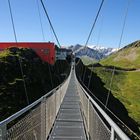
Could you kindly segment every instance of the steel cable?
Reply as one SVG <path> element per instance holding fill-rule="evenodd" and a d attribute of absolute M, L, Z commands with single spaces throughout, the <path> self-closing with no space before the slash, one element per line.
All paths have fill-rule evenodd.
<path fill-rule="evenodd" d="M 59 45 L 60 49 L 61 47 L 61 46 L 57 35 L 51 21 L 46 8 L 42 0 L 40 0 L 41 3 L 45 13 L 47 17 L 49 23 L 54 35 L 58 45 Z"/>
<path fill-rule="evenodd" d="M 11 21 L 14 34 L 15 41 L 18 47 L 18 45 L 17 36 L 15 27 L 14 20 L 13 16 L 12 11 L 10 0 L 8 0 L 9 11 L 10 13 Z M 21 60 L 20 55 L 18 59 L 19 62 L 21 73 L 23 81 L 23 84 L 25 92 L 26 100 L 27 100 L 27 104 L 29 104 L 29 100 L 26 86 L 26 82 L 25 82 L 23 69 Z"/>
<path fill-rule="evenodd" d="M 118 45 L 118 49 L 120 49 L 122 41 L 123 35 L 124 35 L 124 31 L 126 23 L 128 12 L 129 10 L 130 0 L 128 0 L 128 1 L 124 15 L 124 18 L 121 32 L 120 37 L 119 44 Z M 110 84 L 108 92 L 106 101 L 105 105 L 105 109 L 107 107 L 108 103 L 111 90 L 114 76 L 116 67 L 114 65 L 112 72 L 110 83 Z"/>
<path fill-rule="evenodd" d="M 40 25 L 41 29 L 43 42 L 45 42 L 45 36 L 43 27 L 41 15 L 40 10 L 39 4 L 38 0 L 36 0 L 38 12 Z M 52 89 L 54 88 L 52 77 L 52 75 L 50 65 L 51 64 L 47 63 L 50 75 L 50 77 Z M 49 53 L 48 55 L 50 55 Z"/>
<path fill-rule="evenodd" d="M 102 17 L 101 23 L 100 30 L 99 28 L 99 33 L 97 39 L 97 43 L 95 47 L 95 49 L 98 47 L 101 35 L 102 28 L 103 24 L 103 19 Z M 93 63 L 92 65 L 89 78 L 88 85 L 88 89 L 90 86 L 91 80 L 93 72 L 92 73 L 93 69 Z M 96 51 L 95 56 L 96 54 L 99 60 L 100 60 L 100 58 L 98 54 L 98 51 Z M 101 47 L 100 45 L 99 50 Z"/>
<path fill-rule="evenodd" d="M 43 28 L 42 20 L 41 15 L 39 4 L 39 2 L 40 1 L 36 0 L 38 12 L 40 25 L 42 34 L 42 39 L 44 43 L 45 41 L 45 36 Z"/>
<path fill-rule="evenodd" d="M 101 2 L 98 10 L 93 23 L 88 36 L 86 42 L 84 46 L 84 48 L 86 48 L 90 38 L 92 34 L 93 30 L 94 29 L 98 19 L 101 11 L 104 3 L 105 1 L 106 0 L 102 0 Z M 77 65 L 78 64 L 80 60 L 75 64 Z"/>
<path fill-rule="evenodd" d="M 92 34 L 93 30 L 94 29 L 98 19 L 101 11 L 104 3 L 105 1 L 106 0 L 102 0 L 101 2 L 98 10 L 93 23 L 90 31 L 85 44 L 84 47 L 85 48 L 86 48 L 90 38 Z M 85 79 L 86 69 L 85 67 L 84 71 L 83 82 Z M 80 61 L 80 58 L 76 64 L 77 66 Z"/>
<path fill-rule="evenodd" d="M 55 38 L 60 49 L 61 47 L 61 45 L 57 35 L 54 28 L 49 16 L 49 15 L 45 6 L 43 2 L 43 0 L 40 0 L 42 6 L 44 11 L 49 23 Z M 63 70 L 62 64 L 60 61 L 60 74 Z M 63 51 L 64 50 L 60 50 L 62 56 L 63 54 L 64 58 L 66 57 Z M 69 66 L 69 64 L 66 59 L 66 62 Z"/>

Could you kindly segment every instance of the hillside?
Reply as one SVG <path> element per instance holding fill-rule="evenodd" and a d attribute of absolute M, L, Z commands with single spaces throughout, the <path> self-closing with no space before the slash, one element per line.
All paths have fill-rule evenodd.
<path fill-rule="evenodd" d="M 106 91 L 110 89 L 111 78 L 112 76 L 112 72 L 115 65 L 115 70 L 111 86 L 111 94 L 109 99 L 108 108 L 109 108 L 128 126 L 136 133 L 140 136 L 140 41 L 136 41 L 136 42 L 130 44 L 119 50 L 118 52 L 114 53 L 107 57 L 103 59 L 96 64 L 92 65 L 88 65 L 89 61 L 88 60 L 84 61 L 82 60 L 84 64 L 88 69 L 86 72 L 85 81 L 83 82 L 87 85 L 89 79 L 88 78 L 89 76 L 88 71 L 92 70 L 92 78 L 90 86 L 90 90 L 105 104 L 105 102 L 107 98 L 106 96 L 108 92 Z M 81 78 L 83 75 L 83 71 L 81 71 Z M 112 100 L 118 100 L 118 103 L 114 101 Z M 139 129 L 134 129 L 137 128 Z"/>
<path fill-rule="evenodd" d="M 109 81 L 111 72 L 111 68 L 109 71 L 107 68 L 107 66 L 112 66 L 119 67 L 125 69 L 137 69 L 133 71 L 126 71 L 128 70 L 118 71 L 116 67 L 116 72 L 114 75 L 112 90 L 113 95 L 115 96 L 122 101 L 125 105 L 131 117 L 138 122 L 140 128 L 140 86 L 140 70 L 139 72 L 140 66 L 140 41 L 136 41 L 136 42 L 130 44 L 126 46 L 120 50 L 118 52 L 111 55 L 105 59 L 101 60 L 100 63 L 101 64 L 105 66 L 104 68 L 96 68 L 96 72 L 106 84 L 105 85 L 108 89 L 109 87 L 109 83 L 106 81 Z M 123 79 L 122 77 L 123 75 Z"/>
<path fill-rule="evenodd" d="M 97 62 L 98 61 L 87 56 L 82 56 L 84 57 L 81 57 L 82 62 L 86 65 L 88 65 L 93 64 Z"/>
<path fill-rule="evenodd" d="M 126 108 L 130 117 L 133 118 L 138 124 L 140 129 L 140 85 L 140 72 L 136 71 L 137 72 L 129 71 L 115 71 L 111 87 L 111 92 L 115 98 L 119 99 L 122 102 Z M 101 78 L 102 82 L 106 84 L 103 86 L 107 89 L 110 89 L 110 83 L 112 75 L 112 71 L 107 68 L 101 67 L 94 67 L 93 72 L 97 74 L 97 76 Z"/>
<path fill-rule="evenodd" d="M 140 69 L 140 41 L 136 41 L 136 42 L 130 44 L 126 46 L 117 52 L 102 60 L 99 62 L 103 65 L 109 66 L 112 65 L 117 67 L 128 68 L 133 68 Z"/>
<path fill-rule="evenodd" d="M 29 103 L 31 103 L 58 85 L 63 82 L 63 81 L 66 77 L 63 75 L 68 75 L 70 66 L 66 61 L 57 61 L 53 66 L 48 64 L 48 63 L 42 61 L 34 51 L 30 49 L 20 48 L 11 48 L 0 52 L 0 121 L 6 118 L 24 107 L 27 106 L 27 101 L 23 84 L 23 78 L 21 74 L 21 71 L 19 62 L 19 58 L 20 58 L 24 77 L 27 90 L 28 97 L 29 99 Z M 52 84 L 51 82 L 51 78 L 53 82 Z"/>
<path fill-rule="evenodd" d="M 117 52 L 100 61 L 101 66 L 97 67 L 95 65 L 94 69 L 92 69 L 94 73 L 96 73 L 98 77 L 102 80 L 103 83 L 105 83 L 104 87 L 107 89 L 110 89 L 110 82 L 111 80 L 113 67 L 115 66 L 115 70 L 112 83 L 111 86 L 111 92 L 113 96 L 121 101 L 127 110 L 130 117 L 137 122 L 137 124 L 140 130 L 140 127 L 140 81 L 140 41 L 136 41 L 136 42 L 130 44 L 126 46 Z"/>
<path fill-rule="evenodd" d="M 115 71 L 115 75 L 114 75 L 110 93 L 109 100 L 107 106 L 110 110 L 132 130 L 139 135 L 140 135 L 140 116 L 139 103 L 140 105 L 139 98 L 139 83 L 135 84 L 137 86 L 133 87 L 134 85 L 129 80 L 130 78 L 136 80 L 139 78 L 140 74 L 136 77 L 134 77 L 133 73 L 127 76 L 125 72 L 123 71 L 117 70 L 119 71 Z M 112 73 L 111 69 L 106 68 L 99 64 L 94 64 L 93 68 L 92 66 L 84 66 L 81 60 L 76 67 L 76 73 L 78 78 L 81 83 L 85 88 L 86 90 L 88 86 L 88 88 L 87 93 L 90 89 L 91 93 L 90 91 L 89 93 L 92 97 L 107 113 L 129 136 L 130 134 L 131 139 L 139 140 L 137 139 L 135 135 L 132 134 L 130 130 L 125 127 L 121 122 L 116 119 L 113 114 L 104 109 L 106 108 L 97 100 L 97 98 L 105 105 L 109 91 L 111 76 L 112 78 Z M 127 90 L 126 91 L 126 87 L 127 89 L 129 84 L 130 84 L 131 91 Z M 89 82 L 89 76 L 91 79 L 90 85 Z M 135 90 L 132 88 L 135 88 L 136 92 L 131 92 Z M 128 79 L 129 83 L 124 83 L 127 82 Z M 92 74 L 91 76 L 91 72 L 92 70 Z"/>

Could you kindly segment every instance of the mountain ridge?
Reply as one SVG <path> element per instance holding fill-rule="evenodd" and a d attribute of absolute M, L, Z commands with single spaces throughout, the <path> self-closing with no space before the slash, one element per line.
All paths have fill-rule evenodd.
<path fill-rule="evenodd" d="M 119 50 L 118 49 L 118 48 L 102 47 L 100 46 L 98 47 L 94 45 L 93 46 L 91 45 L 86 47 L 82 45 L 78 44 L 76 45 L 70 46 L 68 47 L 70 50 L 71 48 L 76 57 L 80 57 L 87 56 L 94 59 L 99 60 L 106 57 L 107 56 Z"/>

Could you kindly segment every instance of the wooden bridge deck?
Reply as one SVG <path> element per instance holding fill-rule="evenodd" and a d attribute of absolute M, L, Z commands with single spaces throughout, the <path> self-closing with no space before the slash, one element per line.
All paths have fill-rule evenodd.
<path fill-rule="evenodd" d="M 82 115 L 80 107 L 80 100 L 78 95 L 76 92 L 76 85 L 74 76 L 74 72 L 72 72 L 72 74 L 68 88 L 65 96 L 61 106 L 57 117 L 53 128 L 51 133 L 49 137 L 49 140 L 86 140 L 86 136 L 84 126 Z"/>

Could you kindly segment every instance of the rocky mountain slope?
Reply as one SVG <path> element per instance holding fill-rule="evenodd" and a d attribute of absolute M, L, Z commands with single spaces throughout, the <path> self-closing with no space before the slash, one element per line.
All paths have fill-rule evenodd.
<path fill-rule="evenodd" d="M 104 58 L 112 53 L 117 51 L 119 49 L 112 48 L 98 47 L 94 46 L 90 46 L 86 47 L 78 44 L 79 45 L 71 46 L 68 48 L 72 49 L 76 56 L 79 57 L 87 56 L 94 59 L 99 60 L 103 58 Z"/>

